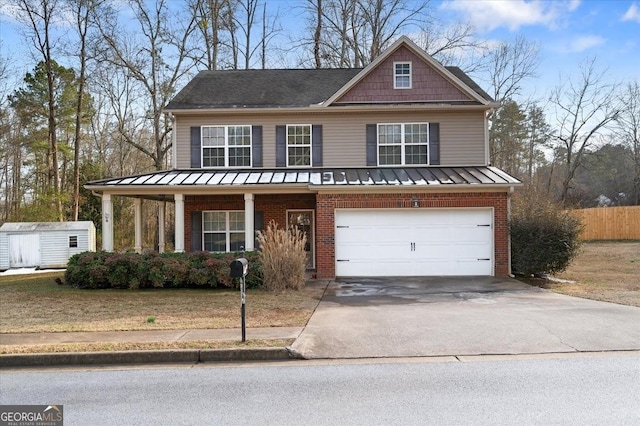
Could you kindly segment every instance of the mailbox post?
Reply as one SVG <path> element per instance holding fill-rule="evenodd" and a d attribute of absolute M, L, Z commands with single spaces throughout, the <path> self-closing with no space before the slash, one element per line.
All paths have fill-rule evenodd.
<path fill-rule="evenodd" d="M 241 282 L 241 320 L 242 338 L 242 342 L 246 342 L 246 323 L 245 300 L 246 285 L 245 278 L 248 272 L 248 261 L 245 257 L 241 257 L 231 262 L 230 266 L 231 274 L 231 278 L 240 278 Z"/>

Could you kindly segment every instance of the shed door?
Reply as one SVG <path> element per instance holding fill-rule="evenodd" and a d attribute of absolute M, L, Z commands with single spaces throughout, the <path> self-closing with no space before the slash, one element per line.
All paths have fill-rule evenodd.
<path fill-rule="evenodd" d="M 493 275 L 492 253 L 493 219 L 492 209 L 451 209 L 382 209 L 378 210 L 354 209 L 336 210 L 335 217 L 336 276 L 430 276 L 453 275 Z"/>
<path fill-rule="evenodd" d="M 14 234 L 9 236 L 9 268 L 32 267 L 40 266 L 40 238 L 39 234 Z"/>

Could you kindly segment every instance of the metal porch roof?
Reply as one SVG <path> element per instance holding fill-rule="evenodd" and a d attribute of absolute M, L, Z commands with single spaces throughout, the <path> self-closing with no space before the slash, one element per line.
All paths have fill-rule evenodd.
<path fill-rule="evenodd" d="M 192 169 L 159 171 L 130 176 L 93 181 L 86 184 L 88 189 L 103 190 L 130 187 L 150 188 L 185 187 L 203 187 L 210 186 L 221 187 L 282 185 L 312 187 L 317 189 L 334 187 L 397 186 L 431 187 L 465 185 L 519 185 L 521 182 L 498 168 L 490 166 L 474 166 L 470 167 L 407 167 L 347 168 L 255 169 Z"/>

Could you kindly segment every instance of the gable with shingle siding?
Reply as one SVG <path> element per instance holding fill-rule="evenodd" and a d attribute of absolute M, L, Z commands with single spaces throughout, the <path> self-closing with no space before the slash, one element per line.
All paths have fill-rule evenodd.
<path fill-rule="evenodd" d="M 474 100 L 414 53 L 406 47 L 400 47 L 346 93 L 334 102 L 337 103 L 368 103 L 385 102 L 389 103 L 424 102 L 469 102 Z M 411 62 L 412 87 L 408 89 L 394 89 L 394 62 Z"/>

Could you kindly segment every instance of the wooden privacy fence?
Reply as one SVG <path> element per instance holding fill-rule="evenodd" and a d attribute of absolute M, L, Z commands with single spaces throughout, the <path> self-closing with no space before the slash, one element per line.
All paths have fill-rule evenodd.
<path fill-rule="evenodd" d="M 640 240 L 640 206 L 626 206 L 622 207 L 605 207 L 574 210 L 572 213 L 581 219 L 584 228 L 581 238 L 584 240 Z"/>

